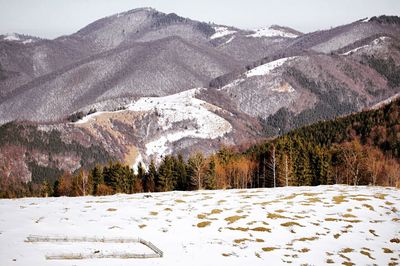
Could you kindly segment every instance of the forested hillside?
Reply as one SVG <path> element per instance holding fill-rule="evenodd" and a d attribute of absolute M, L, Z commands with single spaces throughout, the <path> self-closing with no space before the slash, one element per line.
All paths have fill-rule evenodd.
<path fill-rule="evenodd" d="M 292 131 L 280 137 L 252 147 L 244 152 L 238 152 L 236 147 L 224 148 L 214 155 L 207 157 L 200 153 L 193 154 L 186 162 L 182 156 L 165 156 L 158 167 L 152 162 L 146 170 L 141 164 L 134 170 L 117 162 L 111 162 L 103 166 L 96 166 L 87 172 L 83 170 L 74 176 L 70 173 L 64 173 L 54 184 L 51 178 L 45 179 L 41 185 L 34 186 L 30 183 L 7 184 L 1 180 L 1 197 L 42 196 L 50 195 L 59 196 L 77 196 L 90 194 L 97 195 L 105 195 L 117 193 L 127 193 L 180 190 L 246 188 L 284 186 L 312 186 L 326 184 L 332 184 L 400 186 L 400 100 L 397 100 L 379 109 L 366 111 L 330 121 L 322 122 Z"/>

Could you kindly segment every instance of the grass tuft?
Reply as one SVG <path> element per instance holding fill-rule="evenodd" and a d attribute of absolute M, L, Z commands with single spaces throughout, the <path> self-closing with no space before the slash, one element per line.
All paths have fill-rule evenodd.
<path fill-rule="evenodd" d="M 223 212 L 222 210 L 218 209 L 213 209 L 211 212 L 211 214 L 219 214 Z"/>
<path fill-rule="evenodd" d="M 198 214 L 197 217 L 199 219 L 206 219 L 207 217 L 207 215 L 205 214 Z"/>
<path fill-rule="evenodd" d="M 277 249 L 278 249 L 280 248 L 272 247 L 264 247 L 261 249 L 265 252 L 268 252 L 273 251 Z"/>
<path fill-rule="evenodd" d="M 347 218 L 356 218 L 358 217 L 354 215 L 349 213 L 346 213 L 342 215 L 342 217 Z"/>
<path fill-rule="evenodd" d="M 276 213 L 268 213 L 267 216 L 268 219 L 288 219 L 290 218 Z"/>
<path fill-rule="evenodd" d="M 201 222 L 197 224 L 198 229 L 199 228 L 203 228 L 210 225 L 212 223 L 209 221 L 203 221 L 205 222 Z"/>
<path fill-rule="evenodd" d="M 338 195 L 340 196 L 334 196 L 332 199 L 335 204 L 340 204 L 344 202 L 348 202 L 348 200 L 346 200 L 346 196 L 342 195 Z"/>
<path fill-rule="evenodd" d="M 354 251 L 354 249 L 350 248 L 345 248 L 340 251 L 342 253 L 350 253 Z"/>
<path fill-rule="evenodd" d="M 231 216 L 224 219 L 224 220 L 228 222 L 228 224 L 231 224 L 239 220 L 247 217 L 247 215 L 240 216 L 236 215 L 235 216 Z"/>
<path fill-rule="evenodd" d="M 292 242 L 299 241 L 303 242 L 306 241 L 313 241 L 319 239 L 319 237 L 303 237 L 301 238 L 292 240 L 294 241 Z"/>
<path fill-rule="evenodd" d="M 373 260 L 375 260 L 375 257 L 374 259 L 368 251 L 361 250 L 360 253 L 368 257 Z"/>
<path fill-rule="evenodd" d="M 367 208 L 372 211 L 375 211 L 373 207 L 374 206 L 372 206 L 368 204 L 363 204 L 362 206 Z"/>
<path fill-rule="evenodd" d="M 187 202 L 181 199 L 176 199 L 175 202 L 178 203 L 185 203 Z"/>
<path fill-rule="evenodd" d="M 281 226 L 288 227 L 296 226 L 303 227 L 304 227 L 304 226 L 296 222 L 285 222 L 287 223 L 282 223 Z"/>
<path fill-rule="evenodd" d="M 382 248 L 384 253 L 393 253 L 393 251 L 391 249 L 387 248 Z"/>
<path fill-rule="evenodd" d="M 249 230 L 260 232 L 271 232 L 271 229 L 263 227 L 256 227 Z"/>

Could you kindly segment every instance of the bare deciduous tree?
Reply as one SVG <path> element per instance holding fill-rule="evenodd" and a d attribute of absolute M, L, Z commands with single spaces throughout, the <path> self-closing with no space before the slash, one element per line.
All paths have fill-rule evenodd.
<path fill-rule="evenodd" d="M 203 185 L 203 178 L 205 171 L 206 161 L 202 153 L 198 152 L 197 153 L 190 157 L 188 162 L 193 172 L 192 175 L 192 183 L 196 185 L 198 190 L 202 189 Z"/>

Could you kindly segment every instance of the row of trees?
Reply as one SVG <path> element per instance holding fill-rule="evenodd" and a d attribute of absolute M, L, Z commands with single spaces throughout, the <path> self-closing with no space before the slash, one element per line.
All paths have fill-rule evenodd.
<path fill-rule="evenodd" d="M 187 160 L 184 160 L 182 156 L 165 156 L 157 168 L 152 160 L 147 170 L 140 163 L 136 169 L 132 169 L 119 163 L 110 163 L 104 167 L 96 166 L 87 173 L 83 171 L 76 175 L 65 173 L 51 186 L 46 182 L 42 183 L 41 195 L 68 196 L 101 195 L 108 195 L 118 193 L 163 192 L 174 190 L 222 189 L 229 188 L 239 188 L 256 187 L 252 175 L 256 167 L 256 163 L 246 157 L 227 149 L 223 149 L 219 153 L 209 157 L 205 157 L 202 153 L 196 153 Z"/>
<path fill-rule="evenodd" d="M 292 139 L 284 137 L 263 146 L 264 150 L 258 153 L 251 152 L 243 154 L 236 152 L 232 149 L 225 148 L 216 154 L 206 157 L 198 152 L 185 161 L 181 156 L 166 156 L 157 168 L 153 161 L 146 170 L 141 164 L 134 170 L 117 162 L 102 167 L 96 166 L 88 172 L 81 171 L 76 175 L 66 173 L 57 180 L 52 187 L 46 181 L 40 186 L 40 196 L 75 196 L 96 195 L 108 195 L 119 193 L 162 192 L 176 190 L 247 188 L 287 186 L 311 186 L 329 184 L 367 185 L 400 186 L 400 166 L 399 161 L 386 155 L 376 147 L 361 144 L 360 140 L 356 139 L 326 148 L 312 145 L 297 138 Z"/>
<path fill-rule="evenodd" d="M 118 162 L 95 167 L 86 172 L 82 170 L 77 174 L 65 173 L 52 185 L 49 179 L 40 184 L 18 182 L 0 178 L 0 197 L 40 196 L 63 196 L 106 195 L 117 193 L 129 193 L 180 190 L 246 188 L 285 186 L 310 186 L 332 184 L 400 186 L 400 99 L 380 109 L 368 111 L 331 121 L 322 122 L 295 130 L 285 135 L 252 147 L 245 152 L 239 152 L 233 148 L 223 148 L 217 153 L 207 157 L 200 153 L 195 153 L 186 160 L 181 156 L 165 156 L 157 167 L 152 161 L 146 170 L 141 163 L 135 170 Z"/>
<path fill-rule="evenodd" d="M 152 161 L 147 170 L 140 164 L 136 171 L 119 163 L 110 163 L 104 167 L 97 166 L 86 172 L 81 170 L 78 174 L 64 173 L 53 185 L 46 181 L 40 184 L 18 182 L 6 185 L 0 177 L 1 192 L 0 197 L 43 196 L 67 196 L 108 195 L 119 193 L 162 192 L 175 190 L 219 189 L 311 185 L 334 184 L 367 185 L 400 186 L 400 165 L 397 159 L 384 155 L 381 150 L 371 146 L 361 144 L 358 139 L 332 146 L 328 149 L 305 144 L 297 139 L 282 138 L 263 147 L 266 148 L 257 154 L 253 152 L 242 154 L 226 148 L 208 158 L 197 152 L 186 161 L 181 157 L 166 156 L 157 168 Z"/>

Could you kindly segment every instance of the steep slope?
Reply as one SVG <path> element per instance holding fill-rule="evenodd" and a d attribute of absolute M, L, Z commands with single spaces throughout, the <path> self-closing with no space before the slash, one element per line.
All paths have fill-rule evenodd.
<path fill-rule="evenodd" d="M 394 17 L 394 22 L 382 19 L 374 18 L 362 20 L 328 30 L 318 31 L 301 36 L 293 41 L 290 47 L 291 50 L 308 49 L 318 52 L 325 53 L 331 53 L 351 44 L 364 39 L 378 34 L 383 35 L 393 35 L 398 36 L 400 32 L 398 20 L 398 17 Z M 383 18 L 384 16 L 378 18 Z"/>
<path fill-rule="evenodd" d="M 14 101 L 19 102 L 18 98 L 21 93 L 28 90 L 33 91 L 37 90 L 37 95 L 43 92 L 43 86 L 53 86 L 51 79 L 71 80 L 72 84 L 68 86 L 58 81 L 54 81 L 60 90 L 70 90 L 70 86 L 81 86 L 75 82 L 85 83 L 86 76 L 90 76 L 94 80 L 102 80 L 108 87 L 100 90 L 110 90 L 109 95 L 115 96 L 114 90 L 119 90 L 114 87 L 118 78 L 139 80 L 139 84 L 132 84 L 142 86 L 140 80 L 147 79 L 149 75 L 147 71 L 142 70 L 134 63 L 127 68 L 136 70 L 130 72 L 117 66 L 112 75 L 97 77 L 98 68 L 87 70 L 77 76 L 75 71 L 81 72 L 82 63 L 89 64 L 95 64 L 99 61 L 107 61 L 108 66 L 127 65 L 123 57 L 138 57 L 141 64 L 153 64 L 173 72 L 179 72 L 170 79 L 164 79 L 167 75 L 157 76 L 154 80 L 155 85 L 172 83 L 173 92 L 189 89 L 195 86 L 204 86 L 209 80 L 267 55 L 276 50 L 277 43 L 284 42 L 287 38 L 277 38 L 269 36 L 262 36 L 257 38 L 245 36 L 254 33 L 229 27 L 231 32 L 239 37 L 230 45 L 224 38 L 229 36 L 218 33 L 219 29 L 228 27 L 195 21 L 173 14 L 165 14 L 150 8 L 140 8 L 101 19 L 96 21 L 72 35 L 60 37 L 54 40 L 37 40 L 24 44 L 13 39 L 23 38 L 19 35 L 3 37 L 10 40 L 0 40 L 0 103 L 11 98 L 15 97 Z M 182 56 L 176 61 L 167 59 L 164 63 L 144 61 L 148 55 L 156 53 L 161 49 L 171 49 L 171 53 L 179 54 L 181 49 L 187 60 Z M 179 44 L 175 47 L 169 42 L 172 38 L 178 38 L 192 47 L 186 48 Z M 130 55 L 127 49 L 139 49 L 141 47 L 143 56 Z M 199 59 L 198 53 L 207 53 L 201 56 L 211 61 L 209 66 L 205 62 Z M 193 60 L 200 60 L 202 67 L 192 68 Z M 11 118 L 33 119 L 33 116 L 27 117 L 22 114 Z M 151 88 L 148 95 L 156 95 L 151 91 L 158 88 L 145 84 Z M 187 72 L 181 69 L 188 65 Z M 184 76 L 189 75 L 189 80 L 185 80 Z M 193 57 L 189 50 L 193 49 Z M 221 41 L 226 43 L 221 47 Z M 104 54 L 110 55 L 104 59 Z M 193 79 L 190 76 L 199 76 Z M 59 116 L 66 115 L 62 112 Z M 125 86 L 124 83 L 117 86 Z M 126 52 L 122 55 L 117 53 Z"/>
<path fill-rule="evenodd" d="M 366 38 L 359 39 L 353 33 L 350 44 L 343 43 L 334 48 L 342 47 L 335 52 L 323 53 L 315 51 L 315 42 L 308 51 L 293 51 L 293 46 L 288 48 L 286 52 L 265 58 L 241 71 L 222 76 L 212 81 L 211 85 L 223 93 L 235 103 L 239 112 L 243 112 L 253 117 L 258 117 L 264 120 L 266 133 L 271 136 L 285 132 L 292 128 L 361 110 L 394 95 L 400 91 L 400 51 L 397 44 L 400 36 L 398 24 L 392 25 L 381 24 L 372 20 L 371 22 L 359 22 L 334 29 L 332 34 L 337 33 L 327 41 L 320 43 L 329 43 L 338 38 L 338 44 L 343 35 L 342 28 L 353 31 L 365 24 L 375 30 L 362 32 Z M 299 37 L 294 42 L 313 35 L 325 36 L 326 32 L 316 33 Z"/>
<path fill-rule="evenodd" d="M 255 31 L 243 30 L 228 26 L 203 23 L 146 8 L 133 10 L 96 21 L 73 35 L 60 37 L 55 40 L 37 40 L 27 43 L 14 40 L 0 40 L 0 124 L 18 119 L 46 123 L 39 126 L 33 124 L 40 136 L 56 129 L 58 133 L 57 138 L 65 143 L 74 143 L 67 152 L 50 156 L 42 150 L 31 151 L 25 141 L 20 145 L 5 143 L 0 153 L 5 159 L 10 153 L 17 163 L 6 162 L 2 167 L 26 180 L 31 180 L 32 166 L 73 171 L 92 163 L 100 152 L 100 163 L 107 158 L 118 159 L 132 166 L 143 160 L 146 165 L 151 159 L 160 160 L 162 155 L 182 153 L 186 157 L 195 150 L 210 154 L 222 145 L 247 145 L 267 136 L 274 136 L 301 126 L 368 108 L 400 92 L 400 74 L 399 24 L 394 17 L 382 17 L 356 22 L 329 30 L 306 34 L 284 27 L 274 26 Z M 92 142 L 100 148 L 81 162 L 82 150 L 86 151 Z"/>
<path fill-rule="evenodd" d="M 134 167 L 141 161 L 147 166 L 152 158 L 158 163 L 166 154 L 177 153 L 182 154 L 186 158 L 194 152 L 201 151 L 208 154 L 218 149 L 222 145 L 239 145 L 247 140 L 256 138 L 258 130 L 254 131 L 258 123 L 247 116 L 230 113 L 229 109 L 224 109 L 199 98 L 206 95 L 215 98 L 215 94 L 208 95 L 207 89 L 194 89 L 162 97 L 142 97 L 136 100 L 127 101 L 116 111 L 105 111 L 95 112 L 73 123 L 48 124 L 39 126 L 29 123 L 9 123 L 0 127 L 0 158 L 5 158 L 0 165 L 0 176 L 7 178 L 38 182 L 48 177 L 52 179 L 61 175 L 63 171 L 75 171 L 82 167 L 86 168 L 96 163 L 104 163 L 111 159 L 116 159 Z M 229 104 L 223 107 L 229 108 Z"/>
<path fill-rule="evenodd" d="M 100 101 L 125 96 L 160 96 L 178 92 L 188 88 L 199 87 L 206 85 L 210 79 L 230 71 L 238 65 L 235 61 L 212 50 L 198 47 L 190 44 L 177 36 L 155 41 L 116 48 L 70 66 L 61 70 L 39 78 L 15 90 L 6 99 L 0 106 L 2 123 L 15 119 L 38 121 L 52 121 L 62 119 L 79 109 Z"/>

